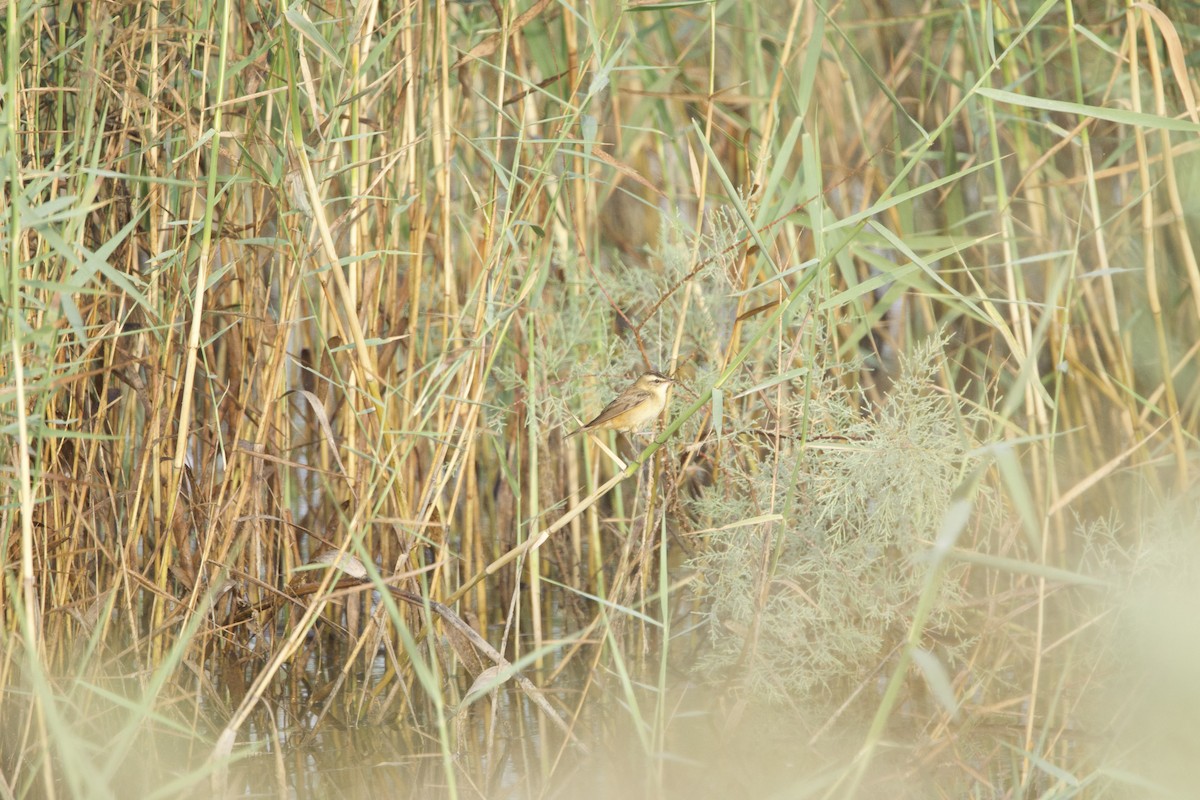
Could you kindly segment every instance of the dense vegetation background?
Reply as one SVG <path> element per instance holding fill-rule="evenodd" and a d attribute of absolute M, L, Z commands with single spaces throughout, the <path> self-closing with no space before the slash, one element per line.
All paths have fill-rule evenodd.
<path fill-rule="evenodd" d="M 303 4 L 8 1 L 2 10 L 0 402 L 8 464 L 0 477 L 0 797 L 427 796 L 1140 797 L 1193 791 L 1200 740 L 1196 438 L 1200 399 L 1200 269 L 1193 244 L 1200 148 L 1194 3 L 995 3 L 490 0 Z M 646 368 L 672 373 L 680 385 L 655 433 L 563 437 Z"/>

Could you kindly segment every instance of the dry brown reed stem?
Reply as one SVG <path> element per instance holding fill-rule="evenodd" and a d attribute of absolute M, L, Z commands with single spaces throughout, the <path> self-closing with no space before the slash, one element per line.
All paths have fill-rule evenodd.
<path fill-rule="evenodd" d="M 451 605 L 461 599 L 478 582 L 494 574 L 513 561 L 541 547 L 552 535 L 568 525 L 573 520 L 591 507 L 614 487 L 635 473 L 643 464 L 648 453 L 643 455 L 631 463 L 558 518 L 555 522 L 524 542 L 488 564 L 485 569 L 463 582 L 458 589 L 447 598 L 446 602 Z"/>
<path fill-rule="evenodd" d="M 497 666 L 507 671 L 512 670 L 512 676 L 526 694 L 568 738 L 573 740 L 586 753 L 589 749 L 575 734 L 571 726 L 567 724 L 535 685 L 519 672 L 513 669 L 513 665 L 496 650 L 473 628 L 462 620 L 446 605 L 389 586 L 389 591 L 395 596 L 415 606 L 423 607 L 427 605 L 447 623 L 464 635 L 473 645 L 487 656 Z"/>
<path fill-rule="evenodd" d="M 1148 150 L 1145 131 L 1137 127 L 1133 132 L 1139 169 L 1138 176 L 1142 192 L 1139 203 L 1141 226 L 1142 263 L 1150 314 L 1153 321 L 1160 368 L 1163 372 L 1167 410 L 1171 425 L 1174 453 L 1181 478 L 1186 478 L 1186 450 L 1183 443 L 1178 404 L 1169 372 L 1171 361 L 1167 346 L 1158 275 L 1156 244 L 1156 215 L 1152 182 L 1148 165 Z M 1130 57 L 1128 61 L 1133 110 L 1139 114 L 1142 110 L 1140 83 L 1142 66 L 1140 55 L 1137 18 L 1140 13 L 1129 7 L 1125 13 L 1129 25 L 1126 43 Z M 1157 47 L 1152 39 L 1147 39 L 1148 50 Z M 1157 62 L 1152 60 L 1150 64 L 1156 68 Z"/>
<path fill-rule="evenodd" d="M 393 596 L 417 608 L 428 608 L 446 623 L 460 633 L 495 665 L 508 672 L 522 690 L 568 738 L 573 740 L 586 752 L 587 748 L 534 684 L 513 667 L 512 663 L 493 647 L 472 627 L 465 622 L 447 605 L 384 583 L 384 588 Z M 380 588 L 379 586 L 363 579 L 343 578 L 327 587 L 327 581 L 303 583 L 290 587 L 286 599 L 295 602 L 308 595 L 317 595 L 323 603 L 336 597 L 351 595 Z M 269 611 L 273 603 L 267 602 L 254 611 Z M 282 597 L 274 603 L 283 602 Z"/>

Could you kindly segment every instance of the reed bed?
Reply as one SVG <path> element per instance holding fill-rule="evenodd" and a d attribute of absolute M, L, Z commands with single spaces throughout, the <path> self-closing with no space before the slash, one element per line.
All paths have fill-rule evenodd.
<path fill-rule="evenodd" d="M 1196 479 L 1200 278 L 1193 242 L 1199 123 L 1194 53 L 1200 22 L 1185 4 L 967 3 L 413 1 L 312 4 L 109 2 L 59 5 L 11 0 L 2 9 L 3 409 L 8 453 L 0 531 L 0 797 L 416 796 L 489 797 L 1140 797 L 1195 789 L 1197 625 Z M 646 369 L 673 374 L 679 386 L 655 431 L 564 437 Z"/>

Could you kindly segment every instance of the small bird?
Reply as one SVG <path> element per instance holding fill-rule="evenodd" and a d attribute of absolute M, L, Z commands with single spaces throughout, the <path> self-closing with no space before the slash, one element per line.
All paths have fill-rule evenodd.
<path fill-rule="evenodd" d="M 623 391 L 591 421 L 568 434 L 566 439 L 583 431 L 612 430 L 626 432 L 636 430 L 657 418 L 665 408 L 668 388 L 676 381 L 658 372 L 649 371 L 644 373 L 632 384 Z"/>

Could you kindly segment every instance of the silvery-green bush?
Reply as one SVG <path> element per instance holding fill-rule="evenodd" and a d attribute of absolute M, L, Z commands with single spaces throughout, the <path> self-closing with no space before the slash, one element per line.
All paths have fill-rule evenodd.
<path fill-rule="evenodd" d="M 712 645 L 701 666 L 711 672 L 729 672 L 756 695 L 779 700 L 861 679 L 883 661 L 906 634 L 929 567 L 921 555 L 929 549 L 955 489 L 971 466 L 961 413 L 934 383 L 939 348 L 931 346 L 917 359 L 906 364 L 880 407 L 864 413 L 861 398 L 843 390 L 831 379 L 814 388 L 806 403 L 804 386 L 793 386 L 795 399 L 780 409 L 788 436 L 777 441 L 766 432 L 730 434 L 727 447 L 746 449 L 739 457 L 724 457 L 724 479 L 701 493 L 690 510 L 711 531 L 705 548 L 690 561 L 700 579 Z M 941 585 L 928 630 L 952 631 L 964 591 L 953 567 Z M 759 517 L 767 519 L 748 526 L 737 523 Z M 810 423 L 802 436 L 804 413 Z"/>

